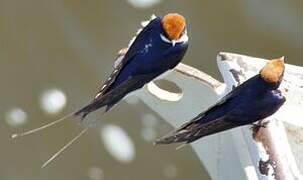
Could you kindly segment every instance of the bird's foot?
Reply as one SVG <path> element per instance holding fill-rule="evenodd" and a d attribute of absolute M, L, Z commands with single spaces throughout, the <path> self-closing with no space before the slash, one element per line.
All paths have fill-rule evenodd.
<path fill-rule="evenodd" d="M 269 122 L 270 121 L 259 121 L 256 125 L 263 128 L 267 128 L 267 126 Z"/>
<path fill-rule="evenodd" d="M 253 123 L 251 128 L 253 131 L 257 131 L 261 128 L 267 128 L 267 126 L 269 122 L 270 121 L 261 121 L 263 120 L 256 122 L 258 123 Z"/>

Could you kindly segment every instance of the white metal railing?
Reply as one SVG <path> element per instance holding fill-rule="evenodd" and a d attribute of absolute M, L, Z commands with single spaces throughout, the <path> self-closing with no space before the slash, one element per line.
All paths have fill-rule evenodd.
<path fill-rule="evenodd" d="M 192 147 L 202 162 L 213 180 L 222 179 L 226 180 L 245 179 L 251 180 L 260 179 L 300 179 L 301 175 L 297 167 L 303 168 L 303 157 L 301 154 L 303 150 L 303 138 L 296 135 L 302 133 L 303 119 L 300 121 L 296 119 L 303 117 L 303 67 L 300 67 L 287 64 L 283 81 L 280 88 L 287 99 L 285 105 L 275 114 L 268 118 L 269 122 L 266 128 L 261 128 L 257 131 L 253 131 L 249 126 L 241 127 L 203 138 L 191 144 Z M 219 53 L 217 57 L 217 63 L 225 83 L 220 82 L 206 74 L 196 69 L 186 65 L 180 64 L 172 71 L 158 78 L 172 81 L 182 89 L 182 93 L 173 93 L 163 90 L 152 82 L 136 94 L 137 96 L 164 119 L 176 128 L 213 104 L 221 97 L 231 90 L 232 87 L 241 84 L 247 79 L 256 74 L 265 64 L 267 60 L 229 53 Z M 287 124 L 286 129 L 284 124 Z M 292 142 L 290 146 L 289 141 Z"/>

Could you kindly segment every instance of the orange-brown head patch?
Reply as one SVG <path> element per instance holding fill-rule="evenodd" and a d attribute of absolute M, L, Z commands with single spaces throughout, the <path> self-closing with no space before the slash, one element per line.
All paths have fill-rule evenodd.
<path fill-rule="evenodd" d="M 260 74 L 262 78 L 263 79 L 267 82 L 272 83 L 276 83 L 280 81 L 283 75 L 285 67 L 284 62 L 284 57 L 280 57 L 282 58 L 275 59 L 268 61 L 266 65 L 261 69 Z"/>
<path fill-rule="evenodd" d="M 186 25 L 185 19 L 183 16 L 176 13 L 172 13 L 165 15 L 162 20 L 162 26 L 165 32 L 170 40 L 178 40 L 180 37 Z"/>

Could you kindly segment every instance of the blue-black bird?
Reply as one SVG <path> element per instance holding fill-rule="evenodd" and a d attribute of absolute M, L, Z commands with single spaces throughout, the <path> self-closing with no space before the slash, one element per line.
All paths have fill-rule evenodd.
<path fill-rule="evenodd" d="M 226 130 L 240 126 L 251 124 L 267 117 L 275 113 L 283 104 L 286 100 L 285 98 L 278 89 L 278 88 L 281 83 L 284 72 L 284 58 L 270 60 L 260 71 L 260 73 L 249 79 L 226 95 L 213 106 L 204 112 L 198 115 L 190 121 L 184 124 L 179 128 L 165 136 L 155 141 L 155 144 L 190 143 L 197 140 L 202 137 L 210 135 Z"/>
<path fill-rule="evenodd" d="M 128 48 L 121 50 L 116 61 L 114 70 L 102 86 L 101 89 L 95 97 L 93 101 L 89 104 L 75 113 L 76 116 L 80 116 L 82 119 L 91 112 L 104 106 L 106 106 L 106 112 L 109 110 L 118 102 L 129 93 L 142 87 L 147 83 L 151 81 L 158 76 L 167 71 L 174 68 L 182 59 L 188 47 L 188 38 L 186 30 L 185 18 L 178 14 L 175 13 L 164 16 L 163 18 L 159 17 L 152 17 L 152 21 L 143 23 L 148 23 L 138 34 Z"/>
<path fill-rule="evenodd" d="M 90 113 L 105 106 L 105 112 L 108 111 L 129 93 L 141 88 L 146 84 L 165 72 L 172 69 L 183 59 L 188 47 L 188 39 L 185 19 L 182 15 L 175 13 L 171 13 L 161 17 L 152 16 L 151 20 L 142 22 L 143 28 L 138 31 L 136 36 L 131 40 L 128 47 L 120 50 L 114 64 L 114 69 L 102 86 L 92 101 L 82 108 L 50 124 L 52 125 L 63 120 L 70 116 L 74 116 L 78 117 L 82 120 Z M 21 136 L 27 134 L 27 132 L 22 134 L 14 134 L 13 137 Z M 42 127 L 37 129 L 39 130 L 45 127 Z"/>
<path fill-rule="evenodd" d="M 58 123 L 71 116 L 80 117 L 81 121 L 90 113 L 105 106 L 105 112 L 109 111 L 109 110 L 129 93 L 141 88 L 147 83 L 151 81 L 158 76 L 169 70 L 173 69 L 183 58 L 188 47 L 188 39 L 185 19 L 182 15 L 175 13 L 171 13 L 161 17 L 152 16 L 151 20 L 143 22 L 142 23 L 143 28 L 139 30 L 133 40 L 130 42 L 128 47 L 120 50 L 115 62 L 113 71 L 102 86 L 97 94 L 90 103 L 79 110 L 72 113 L 60 119 L 38 128 L 19 134 L 13 134 L 12 137 L 14 138 L 33 133 Z M 46 162 L 44 163 L 42 167 L 46 166 L 51 161 L 60 153 L 87 131 L 88 128 L 86 128 Z"/>

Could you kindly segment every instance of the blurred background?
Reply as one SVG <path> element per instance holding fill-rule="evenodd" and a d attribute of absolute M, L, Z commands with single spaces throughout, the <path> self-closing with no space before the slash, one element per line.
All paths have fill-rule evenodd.
<path fill-rule="evenodd" d="M 153 14 L 162 16 L 170 12 L 177 12 L 185 16 L 187 20 L 190 47 L 183 62 L 199 69 L 220 80 L 215 59 L 217 52 L 225 51 L 265 58 L 273 58 L 285 55 L 288 63 L 303 66 L 301 56 L 303 44 L 303 1 L 297 0 L 292 1 L 274 0 L 235 0 L 225 1 L 203 0 L 125 0 L 121 1 L 99 0 L 80 1 L 76 0 L 29 0 L 25 1 L 11 0 L 0 0 L 0 79 L 1 83 L 0 106 L 1 119 L 0 128 L 1 149 L 0 158 L 0 179 L 19 180 L 45 180 L 50 179 L 63 180 L 91 180 L 116 179 L 129 180 L 138 179 L 151 180 L 174 179 L 178 180 L 189 179 L 209 179 L 207 173 L 189 146 L 177 151 L 174 146 L 154 147 L 152 141 L 172 129 L 169 125 L 135 97 L 130 98 L 122 102 L 113 110 L 102 118 L 97 112 L 87 118 L 92 119 L 103 119 L 102 123 L 94 127 L 75 144 L 44 169 L 39 168 L 47 159 L 84 128 L 71 119 L 39 133 L 13 140 L 10 138 L 11 134 L 31 129 L 52 121 L 80 107 L 93 98 L 101 82 L 110 74 L 117 51 L 126 46 L 140 26 L 140 22 L 149 18 Z"/>

